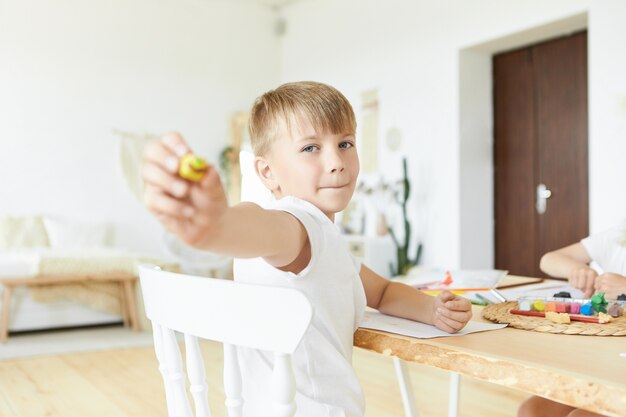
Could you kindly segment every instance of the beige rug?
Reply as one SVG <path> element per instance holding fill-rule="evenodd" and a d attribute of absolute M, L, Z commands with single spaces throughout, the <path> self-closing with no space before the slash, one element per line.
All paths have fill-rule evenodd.
<path fill-rule="evenodd" d="M 89 351 L 105 350 L 134 347 L 152 346 L 152 332 L 135 332 L 120 325 L 116 326 L 44 331 L 40 332 L 11 334 L 6 342 L 0 345 L 0 360 L 4 360 L 25 357 L 52 355 Z"/>

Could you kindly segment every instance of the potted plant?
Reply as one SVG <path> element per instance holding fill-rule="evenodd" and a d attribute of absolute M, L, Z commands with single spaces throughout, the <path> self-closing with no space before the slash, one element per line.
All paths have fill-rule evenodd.
<path fill-rule="evenodd" d="M 410 193 L 410 182 L 408 178 L 407 161 L 406 157 L 403 158 L 403 178 L 401 181 L 399 189 L 395 194 L 396 201 L 401 205 L 403 217 L 404 233 L 403 240 L 401 243 L 391 227 L 388 227 L 388 231 L 396 247 L 397 255 L 397 261 L 395 271 L 394 265 L 390 263 L 391 275 L 405 275 L 410 268 L 418 264 L 421 256 L 422 248 L 422 244 L 420 241 L 417 246 L 415 256 L 411 259 L 408 252 L 410 243 L 411 233 L 411 226 L 407 216 L 407 204 Z"/>

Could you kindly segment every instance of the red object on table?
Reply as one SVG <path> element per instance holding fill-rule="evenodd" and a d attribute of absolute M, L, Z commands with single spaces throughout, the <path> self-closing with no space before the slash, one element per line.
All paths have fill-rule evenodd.
<path fill-rule="evenodd" d="M 450 272 L 451 271 L 446 271 L 444 280 L 440 283 L 443 285 L 447 285 L 445 286 L 452 284 L 453 280 L 452 276 Z"/>
<path fill-rule="evenodd" d="M 600 323 L 598 317 L 591 317 L 582 315 L 578 315 L 570 314 L 570 321 L 576 321 L 592 323 Z M 541 317 L 545 317 L 545 313 L 541 312 L 532 311 L 510 310 L 511 315 L 512 314 L 530 316 Z"/>

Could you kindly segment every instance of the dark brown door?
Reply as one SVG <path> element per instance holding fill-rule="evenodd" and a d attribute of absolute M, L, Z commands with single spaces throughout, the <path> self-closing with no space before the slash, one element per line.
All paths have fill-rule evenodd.
<path fill-rule="evenodd" d="M 588 235 L 587 73 L 587 40 L 586 31 L 577 34 L 494 56 L 494 135 L 496 268 L 509 270 L 511 274 L 530 276 L 544 276 L 539 269 L 539 260 L 544 253 L 573 243 Z"/>

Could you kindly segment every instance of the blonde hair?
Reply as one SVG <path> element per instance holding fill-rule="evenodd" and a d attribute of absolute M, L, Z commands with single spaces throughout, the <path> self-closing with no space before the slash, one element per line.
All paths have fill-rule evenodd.
<path fill-rule="evenodd" d="M 254 154 L 258 156 L 266 155 L 277 136 L 280 128 L 284 123 L 288 130 L 292 129 L 293 124 L 298 125 L 298 117 L 307 118 L 317 133 L 346 134 L 356 134 L 356 121 L 352 107 L 343 94 L 331 86 L 317 82 L 306 81 L 287 83 L 267 92 L 255 100 L 250 114 L 249 127 L 250 139 Z"/>

